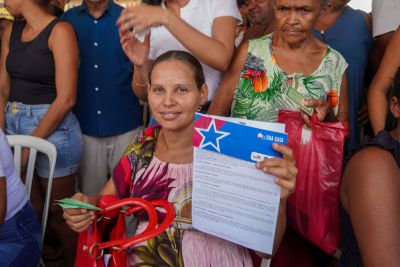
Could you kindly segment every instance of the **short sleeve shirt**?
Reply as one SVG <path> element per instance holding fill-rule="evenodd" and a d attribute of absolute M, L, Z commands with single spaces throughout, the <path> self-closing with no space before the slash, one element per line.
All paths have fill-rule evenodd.
<path fill-rule="evenodd" d="M 373 30 L 373 36 L 376 37 L 383 34 L 394 31 L 397 29 L 400 24 L 400 0 L 373 0 L 372 3 Z"/>
<path fill-rule="evenodd" d="M 10 147 L 4 134 L 0 128 L 0 177 L 5 177 L 6 181 L 7 208 L 5 220 L 7 220 L 15 215 L 19 211 L 23 208 L 27 201 L 26 189 L 19 176 L 15 168 L 14 164 L 13 157 Z"/>
<path fill-rule="evenodd" d="M 273 33 L 257 39 L 250 40 L 247 57 L 244 66 L 242 70 L 240 79 L 235 89 L 231 112 L 231 116 L 255 120 L 273 122 L 277 121 L 279 110 L 285 109 L 299 111 L 299 108 L 293 100 L 288 97 L 289 90 L 295 90 L 299 93 L 306 99 L 324 99 L 330 104 L 335 114 L 338 112 L 339 101 L 342 77 L 347 67 L 345 59 L 335 50 L 328 46 L 327 51 L 322 61 L 317 69 L 310 75 L 305 75 L 301 73 L 286 74 L 278 65 L 272 49 L 272 45 Z"/>
<path fill-rule="evenodd" d="M 83 134 L 99 137 L 105 137 L 119 135 L 134 129 L 143 124 L 139 101 L 133 92 L 131 85 L 133 66 L 125 54 L 121 46 L 116 22 L 123 8 L 110 0 L 109 5 L 101 17 L 95 19 L 89 12 L 85 3 L 64 13 L 63 18 L 73 26 L 77 36 L 80 52 L 80 61 L 77 102 L 74 111 L 79 121 Z"/>
<path fill-rule="evenodd" d="M 235 0 L 190 0 L 187 5 L 180 9 L 180 15 L 182 19 L 194 28 L 210 38 L 212 34 L 212 28 L 214 19 L 225 16 L 229 17 L 233 17 L 237 19 L 239 24 L 241 21 L 241 16 Z M 171 50 L 179 50 L 188 51 L 185 47 L 169 32 L 167 28 L 162 26 L 163 27 L 156 27 L 151 29 L 150 52 L 149 58 L 152 60 L 156 59 L 160 55 Z M 221 72 L 202 63 L 203 69 L 206 77 L 206 81 L 209 91 L 209 97 L 210 101 L 219 85 L 222 76 Z"/>

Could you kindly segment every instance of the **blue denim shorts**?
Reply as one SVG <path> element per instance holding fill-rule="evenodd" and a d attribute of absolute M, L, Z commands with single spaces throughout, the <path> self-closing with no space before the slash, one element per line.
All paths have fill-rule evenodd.
<path fill-rule="evenodd" d="M 42 236 L 40 224 L 35 212 L 29 201 L 28 201 L 24 207 L 15 215 L 0 225 L 0 266 L 5 267 L 36 267 L 40 259 L 42 246 L 41 241 L 41 236 Z"/>
<path fill-rule="evenodd" d="M 70 112 L 47 139 L 49 141 L 55 145 L 57 150 L 57 158 L 54 176 L 56 178 L 67 176 L 77 172 L 79 165 L 83 143 L 79 124 L 74 114 Z M 48 110 L 50 106 L 49 104 L 33 105 L 27 105 L 17 102 L 9 102 L 6 107 L 6 130 L 7 134 L 30 135 L 36 129 Z M 46 155 L 38 153 L 35 167 L 37 174 L 41 177 L 48 178 L 49 174 L 49 161 Z"/>

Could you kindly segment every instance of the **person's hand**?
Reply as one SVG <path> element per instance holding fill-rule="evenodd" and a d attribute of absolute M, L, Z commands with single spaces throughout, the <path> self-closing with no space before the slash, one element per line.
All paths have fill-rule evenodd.
<path fill-rule="evenodd" d="M 127 37 L 133 37 L 135 34 L 140 33 L 149 28 L 166 24 L 166 15 L 169 10 L 156 6 L 142 5 L 137 5 L 139 6 L 125 8 L 122 12 L 116 23 L 119 25 L 119 31 L 121 36 L 127 34 Z"/>
<path fill-rule="evenodd" d="M 150 46 L 150 34 L 146 35 L 143 43 L 139 41 L 136 37 L 128 37 L 131 36 L 127 33 L 126 33 L 122 35 L 121 34 L 120 39 L 121 45 L 126 55 L 133 64 L 140 67 L 144 65 L 147 61 L 149 56 Z"/>
<path fill-rule="evenodd" d="M 275 176 L 275 183 L 281 187 L 281 199 L 285 200 L 294 192 L 296 185 L 296 178 L 298 171 L 295 165 L 295 161 L 292 149 L 284 145 L 273 143 L 273 149 L 279 152 L 283 155 L 283 158 L 275 158 L 265 159 L 261 161 L 256 164 L 256 168 L 257 168 L 268 174 Z"/>
<path fill-rule="evenodd" d="M 80 233 L 81 232 L 87 229 L 88 227 L 92 222 L 95 217 L 94 212 L 95 211 L 88 211 L 87 209 L 81 208 L 77 208 L 79 209 L 63 209 L 63 216 L 70 228 L 76 232 Z M 81 193 L 76 193 L 72 198 L 86 203 L 93 204 L 89 202 L 89 198 L 85 195 Z"/>
<path fill-rule="evenodd" d="M 312 107 L 314 108 L 314 112 L 317 116 L 318 120 L 322 122 L 326 120 L 328 115 L 331 115 L 332 111 L 332 110 L 328 102 L 324 100 L 320 99 L 306 99 L 303 104 L 307 107 Z M 304 122 L 309 128 L 311 124 L 310 116 L 304 112 L 302 111 L 301 110 L 301 115 Z"/>

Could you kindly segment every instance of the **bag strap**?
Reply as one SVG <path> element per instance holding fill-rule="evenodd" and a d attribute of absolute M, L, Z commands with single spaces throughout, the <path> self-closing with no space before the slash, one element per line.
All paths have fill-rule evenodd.
<path fill-rule="evenodd" d="M 155 237 L 160 234 L 170 226 L 174 220 L 175 214 L 175 210 L 172 204 L 165 200 L 156 200 L 150 201 L 140 198 L 128 198 L 119 200 L 103 208 L 103 210 L 96 213 L 101 216 L 112 213 L 116 211 L 122 213 L 126 216 L 144 209 L 147 212 L 149 219 L 146 229 L 138 235 L 129 238 L 109 241 L 92 245 L 97 247 L 98 250 L 103 250 L 106 248 L 111 248 L 114 250 L 123 251 L 130 247 L 147 240 Z M 160 207 L 166 210 L 166 214 L 164 221 L 157 226 L 158 216 L 155 207 Z M 125 211 L 120 209 L 125 206 L 134 206 Z"/>
<path fill-rule="evenodd" d="M 155 228 L 149 230 L 146 234 L 144 234 L 141 236 L 139 235 L 126 239 L 124 243 L 121 247 L 122 251 L 137 244 L 153 238 L 159 235 L 163 232 L 173 223 L 175 216 L 175 210 L 173 205 L 169 202 L 165 200 L 153 200 L 149 202 L 155 207 L 160 207 L 164 209 L 166 213 L 166 215 L 162 223 L 158 225 L 157 224 Z"/>

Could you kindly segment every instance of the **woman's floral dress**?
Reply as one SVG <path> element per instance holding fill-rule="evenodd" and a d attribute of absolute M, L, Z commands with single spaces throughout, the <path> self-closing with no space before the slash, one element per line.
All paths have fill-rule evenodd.
<path fill-rule="evenodd" d="M 176 217 L 172 226 L 159 236 L 132 248 L 129 260 L 130 266 L 140 267 L 138 266 L 194 267 L 227 266 L 232 267 L 253 266 L 247 249 L 240 246 L 195 230 L 191 225 L 192 163 L 184 164 L 178 164 L 163 162 L 154 155 L 154 149 L 160 128 L 156 126 L 147 129 L 132 142 L 116 167 L 113 173 L 113 180 L 119 197 L 139 197 L 147 200 L 160 199 L 168 199 L 175 207 Z M 139 233 L 146 228 L 147 224 L 146 216 L 137 215 L 140 221 L 136 232 Z M 162 212 L 158 211 L 159 215 L 163 216 Z"/>
<path fill-rule="evenodd" d="M 261 121 L 276 122 L 279 110 L 286 109 L 299 111 L 298 105 L 288 96 L 288 92 L 293 89 L 300 93 L 306 99 L 323 99 L 328 101 L 336 115 L 338 111 L 341 84 L 343 74 L 347 68 L 347 64 L 343 57 L 335 50 L 328 46 L 327 52 L 319 66 L 311 75 L 307 76 L 301 73 L 288 74 L 281 70 L 273 54 L 272 45 L 273 34 L 249 41 L 248 53 L 244 66 L 242 70 L 240 79 L 236 87 L 231 108 L 231 116 Z"/>

